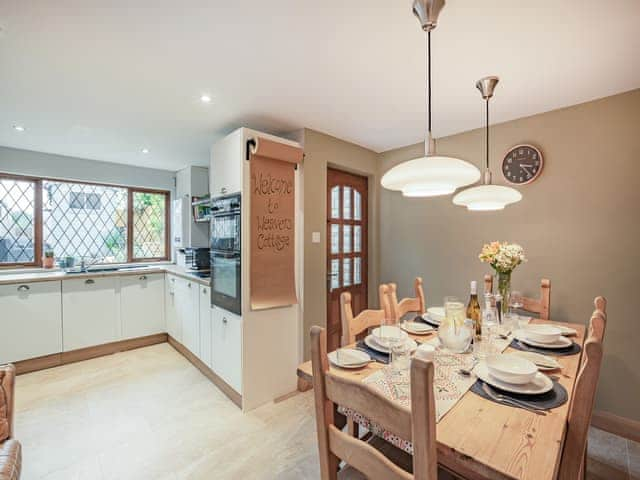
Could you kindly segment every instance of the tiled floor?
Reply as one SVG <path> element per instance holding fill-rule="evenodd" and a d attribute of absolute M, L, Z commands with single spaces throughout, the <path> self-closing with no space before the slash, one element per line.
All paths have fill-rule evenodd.
<path fill-rule="evenodd" d="M 292 480 L 319 478 L 311 392 L 294 396 L 280 403 L 267 405 L 244 415 L 186 360 L 166 343 L 150 347 L 20 376 L 17 381 L 16 434 L 24 446 L 24 480 L 179 479 L 265 479 Z M 589 478 L 595 480 L 640 479 L 640 445 L 594 430 L 590 440 Z"/>

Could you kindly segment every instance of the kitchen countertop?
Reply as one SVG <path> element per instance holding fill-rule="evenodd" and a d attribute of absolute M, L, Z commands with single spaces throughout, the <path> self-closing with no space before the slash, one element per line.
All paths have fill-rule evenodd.
<path fill-rule="evenodd" d="M 61 270 L 56 269 L 49 271 L 43 270 L 20 273 L 14 272 L 4 274 L 0 270 L 0 285 L 6 285 L 11 284 L 62 280 L 103 277 L 113 276 L 136 275 L 158 273 L 168 273 L 209 286 L 210 282 L 210 278 L 201 278 L 195 275 L 185 268 L 174 264 L 164 264 L 160 265 L 144 265 L 136 267 L 124 268 L 120 270 L 97 272 L 78 273 L 68 274 Z"/>

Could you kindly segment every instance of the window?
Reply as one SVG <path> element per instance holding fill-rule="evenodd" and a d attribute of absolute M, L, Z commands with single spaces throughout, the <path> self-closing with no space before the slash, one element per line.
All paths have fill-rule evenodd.
<path fill-rule="evenodd" d="M 38 185 L 38 181 L 36 180 L 5 176 L 0 179 L 0 265 L 38 265 L 40 256 L 36 225 Z"/>
<path fill-rule="evenodd" d="M 0 175 L 0 266 L 40 266 L 42 253 L 53 250 L 56 260 L 72 256 L 78 264 L 82 257 L 88 263 L 98 263 L 102 264 L 162 260 L 169 259 L 168 205 L 170 192 L 105 185 Z"/>

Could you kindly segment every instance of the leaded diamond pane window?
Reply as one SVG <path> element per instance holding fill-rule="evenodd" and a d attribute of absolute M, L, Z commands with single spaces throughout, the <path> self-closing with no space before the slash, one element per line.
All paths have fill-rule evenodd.
<path fill-rule="evenodd" d="M 86 263 L 122 263 L 127 261 L 127 189 L 120 187 L 62 182 L 44 180 L 43 185 L 43 237 L 45 250 L 52 249 L 56 258 L 73 257 L 79 262 L 83 257 Z"/>
<path fill-rule="evenodd" d="M 137 259 L 150 258 L 162 258 L 166 256 L 165 250 L 166 220 L 165 194 L 132 191 L 133 203 L 133 257 Z"/>
<path fill-rule="evenodd" d="M 35 181 L 4 178 L 0 180 L 0 264 L 27 264 L 36 262 L 35 253 L 35 198 L 37 185 Z"/>

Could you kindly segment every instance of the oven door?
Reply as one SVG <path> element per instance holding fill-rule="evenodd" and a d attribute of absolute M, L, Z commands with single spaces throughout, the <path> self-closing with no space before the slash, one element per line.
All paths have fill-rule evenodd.
<path fill-rule="evenodd" d="M 239 252 L 212 251 L 210 256 L 211 258 L 211 304 L 217 306 L 234 313 L 241 315 L 241 258 Z"/>
<path fill-rule="evenodd" d="M 212 216 L 211 221 L 211 249 L 218 251 L 240 251 L 240 224 L 241 218 L 240 213 L 232 211 Z"/>

